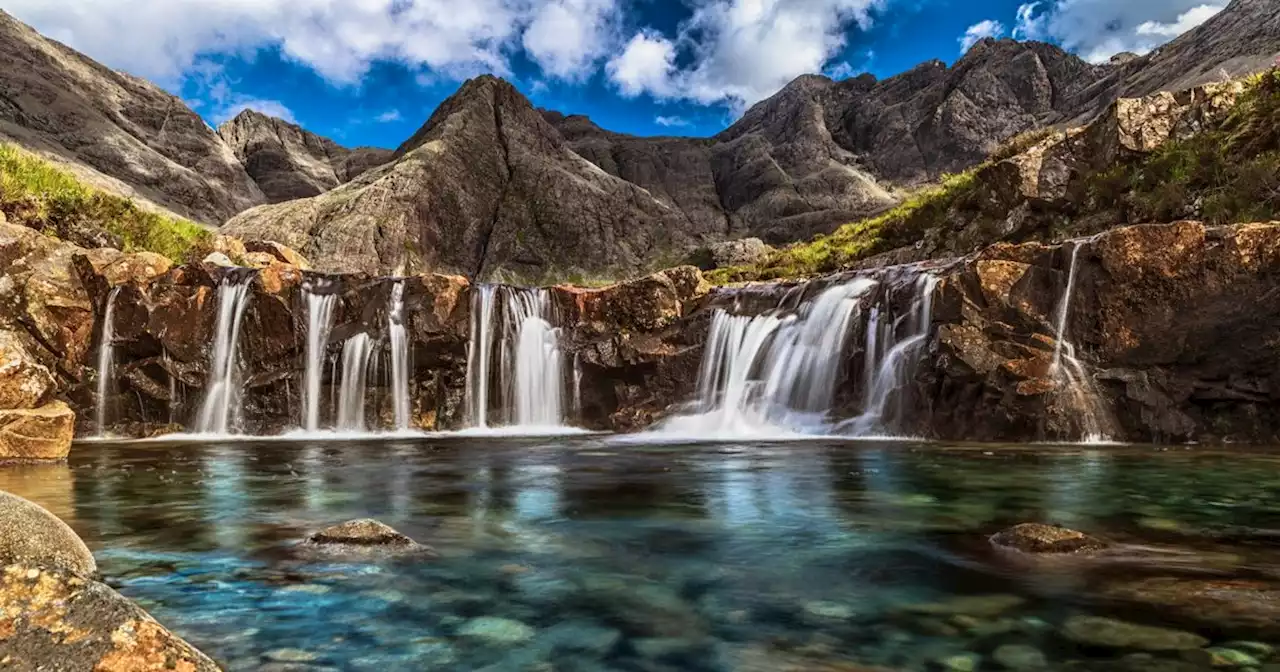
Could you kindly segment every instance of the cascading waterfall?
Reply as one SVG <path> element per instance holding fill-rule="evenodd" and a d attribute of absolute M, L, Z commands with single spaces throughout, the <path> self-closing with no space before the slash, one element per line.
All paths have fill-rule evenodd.
<path fill-rule="evenodd" d="M 1077 359 L 1075 347 L 1067 339 L 1068 318 L 1077 280 L 1079 254 L 1085 243 L 1075 243 L 1070 254 L 1067 284 L 1057 309 L 1055 329 L 1055 346 L 1049 375 L 1060 383 L 1067 404 L 1079 412 L 1085 443 L 1100 443 L 1108 441 L 1109 414 L 1104 407 L 1092 377 L 1088 375 L 1082 363 Z"/>
<path fill-rule="evenodd" d="M 391 371 L 395 429 L 400 431 L 409 430 L 410 412 L 409 358 L 407 335 L 404 322 L 404 307 L 403 303 L 404 281 L 400 280 L 393 284 L 390 309 L 388 316 L 391 351 Z"/>
<path fill-rule="evenodd" d="M 215 342 L 209 365 L 208 388 L 199 413 L 196 425 L 197 432 L 204 434 L 225 435 L 231 431 L 240 413 L 240 386 L 239 339 L 243 317 L 249 301 L 249 291 L 253 275 L 244 275 L 237 278 L 229 275 L 222 280 L 218 290 L 218 312 L 215 327 Z"/>
<path fill-rule="evenodd" d="M 884 323 L 881 318 L 888 313 L 874 307 L 867 324 L 864 363 L 863 411 L 859 416 L 841 424 L 841 430 L 860 435 L 879 433 L 893 433 L 903 416 L 906 399 L 905 391 L 913 379 L 924 348 L 931 333 L 933 293 L 938 280 L 929 274 L 921 274 L 915 279 L 910 311 L 896 322 Z"/>
<path fill-rule="evenodd" d="M 307 347 L 304 386 L 304 428 L 308 431 L 317 431 L 320 427 L 321 386 L 323 375 L 323 366 L 333 319 L 333 311 L 339 297 L 335 294 L 318 294 L 309 290 L 305 292 L 308 317 Z"/>
<path fill-rule="evenodd" d="M 96 418 L 97 437 L 106 437 L 106 425 L 107 399 L 114 372 L 114 361 L 113 350 L 115 301 L 121 289 L 117 287 L 111 290 L 106 300 L 97 367 L 98 380 L 97 382 Z"/>
<path fill-rule="evenodd" d="M 555 327 L 550 293 L 544 289 L 528 289 L 481 284 L 473 295 L 471 335 L 468 358 L 467 394 L 469 413 L 473 428 L 489 428 L 490 392 L 495 374 L 491 367 L 497 347 L 499 404 L 504 422 L 517 426 L 535 428 L 563 427 L 566 382 L 562 352 L 559 342 L 559 329 Z"/>
<path fill-rule="evenodd" d="M 831 406 L 848 335 L 861 314 L 861 301 L 878 283 L 868 278 L 858 278 L 824 290 L 817 298 L 790 314 L 773 313 L 750 317 L 719 311 L 713 316 L 698 381 L 698 414 L 674 418 L 663 426 L 665 431 L 681 434 L 728 435 L 774 431 L 811 432 L 821 427 Z"/>
<path fill-rule="evenodd" d="M 373 343 L 368 334 L 360 333 L 348 338 L 344 345 L 342 355 L 342 376 L 339 394 L 337 429 L 341 431 L 360 432 L 365 431 L 365 400 L 368 380 L 373 354 Z"/>

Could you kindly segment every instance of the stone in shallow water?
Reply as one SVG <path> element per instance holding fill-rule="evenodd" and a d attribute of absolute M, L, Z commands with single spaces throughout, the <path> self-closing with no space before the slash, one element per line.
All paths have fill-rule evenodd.
<path fill-rule="evenodd" d="M 371 555 L 419 554 L 426 556 L 435 556 L 435 551 L 429 547 L 418 543 L 387 525 L 372 519 L 357 519 L 331 526 L 314 533 L 300 544 L 303 548 L 329 552 Z"/>
<path fill-rule="evenodd" d="M 979 669 L 981 662 L 981 657 L 977 654 L 959 654 L 937 659 L 934 662 L 934 668 L 946 672 L 974 672 Z"/>
<path fill-rule="evenodd" d="M 1074 616 L 1066 621 L 1062 629 L 1065 638 L 1082 646 L 1117 649 L 1134 649 L 1144 651 L 1178 651 L 1203 648 L 1209 640 L 1193 633 L 1160 627 L 1140 625 L 1103 617 L 1089 616 Z"/>
<path fill-rule="evenodd" d="M 95 559 L 87 547 L 71 528 L 54 515 L 38 505 L 15 495 L 0 491 L 0 565 L 21 564 L 34 567 L 65 570 L 87 576 L 94 574 L 97 569 Z"/>
<path fill-rule="evenodd" d="M 622 634 L 618 630 L 586 622 L 562 622 L 543 631 L 538 638 L 540 644 L 554 651 L 562 651 L 590 653 L 602 656 L 610 652 L 622 639 Z"/>
<path fill-rule="evenodd" d="M 991 656 L 1002 668 L 1010 670 L 1040 670 L 1048 667 L 1048 662 L 1043 652 L 1033 646 L 1016 644 L 1008 644 L 997 647 Z"/>
<path fill-rule="evenodd" d="M 534 628 L 518 621 L 497 617 L 478 617 L 465 622 L 457 631 L 459 637 L 481 641 L 487 644 L 503 646 L 512 646 L 524 643 L 533 639 L 535 635 Z"/>
<path fill-rule="evenodd" d="M 1078 553 L 1100 550 L 1106 547 L 1105 543 L 1081 532 L 1057 526 L 1034 523 L 1023 523 L 992 535 L 990 541 L 996 546 L 1028 553 L 1045 554 Z"/>
<path fill-rule="evenodd" d="M 940 616 L 965 615 L 980 618 L 994 618 L 1025 603 L 1025 599 L 1016 595 L 1000 594 L 991 595 L 961 596 L 938 602 L 907 605 L 902 609 L 909 613 Z"/>
<path fill-rule="evenodd" d="M 827 601 L 811 601 L 805 603 L 803 608 L 806 615 L 822 620 L 841 621 L 851 620 L 855 616 L 855 611 L 847 605 L 839 603 Z"/>

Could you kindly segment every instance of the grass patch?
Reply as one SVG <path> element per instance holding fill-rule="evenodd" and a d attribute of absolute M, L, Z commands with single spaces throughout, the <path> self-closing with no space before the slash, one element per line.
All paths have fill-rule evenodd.
<path fill-rule="evenodd" d="M 159 214 L 142 208 L 132 200 L 86 185 L 70 173 L 32 153 L 11 144 L 0 143 L 0 208 L 11 221 L 78 244 L 83 240 L 99 237 L 102 231 L 117 239 L 125 252 L 148 251 L 163 255 L 176 262 L 199 261 L 211 250 L 214 233 L 192 222 Z"/>
<path fill-rule="evenodd" d="M 925 229 L 944 218 L 949 210 L 963 203 L 974 192 L 975 178 L 979 167 L 961 173 L 944 176 L 939 183 L 914 192 L 899 205 L 875 217 L 844 225 L 832 233 L 818 237 L 808 242 L 796 243 L 771 253 L 763 262 L 755 265 L 717 269 L 706 274 L 707 279 L 714 284 L 801 277 L 837 271 L 857 261 L 918 239 Z"/>

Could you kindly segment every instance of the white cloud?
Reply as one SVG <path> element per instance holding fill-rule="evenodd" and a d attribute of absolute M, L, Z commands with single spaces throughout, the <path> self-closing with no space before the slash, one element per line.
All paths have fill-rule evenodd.
<path fill-rule="evenodd" d="M 292 111 L 282 103 L 278 101 L 244 97 L 236 97 L 231 101 L 218 107 L 208 118 L 216 125 L 221 124 L 233 118 L 245 110 L 250 109 L 265 115 L 278 118 L 290 123 L 297 123 Z"/>
<path fill-rule="evenodd" d="M 964 34 L 958 40 L 961 46 L 961 54 L 967 52 L 979 41 L 986 38 L 995 38 L 1002 37 L 1006 32 L 1005 26 L 998 21 L 988 19 L 972 25 L 967 28 Z"/>
<path fill-rule="evenodd" d="M 618 14 L 618 7 L 615 0 L 553 0 L 543 3 L 534 11 L 532 20 L 523 34 L 522 44 L 531 57 L 548 76 L 568 80 L 583 80 L 593 72 L 595 63 L 604 56 L 616 40 L 613 24 Z"/>
<path fill-rule="evenodd" d="M 1121 51 L 1144 54 L 1175 37 L 1200 25 L 1226 7 L 1228 0 L 1049 0 L 1023 5 L 1019 10 L 1014 35 L 1021 39 L 1045 39 L 1054 41 L 1090 62 L 1103 63 Z"/>
<path fill-rule="evenodd" d="M 376 121 L 383 123 L 388 123 L 402 120 L 402 115 L 398 109 L 391 109 L 377 116 Z"/>
<path fill-rule="evenodd" d="M 690 121 L 678 116 L 657 116 L 654 120 L 656 124 L 666 127 L 681 127 L 690 125 Z"/>
<path fill-rule="evenodd" d="M 693 15 L 681 25 L 674 41 L 644 29 L 634 36 L 620 55 L 609 62 L 607 73 L 623 95 L 635 96 L 645 92 L 659 99 L 682 98 L 704 103 L 726 103 L 739 110 L 770 95 L 799 75 L 817 72 L 844 47 L 851 26 L 870 27 L 872 11 L 881 6 L 885 0 L 705 0 L 694 7 Z"/>
<path fill-rule="evenodd" d="M 589 67 L 608 50 L 606 26 L 612 21 L 616 0 L 466 0 L 160 0 L 5 0 L 4 9 L 49 35 L 111 66 L 175 88 L 203 54 L 233 54 L 250 56 L 263 48 L 276 47 L 284 57 L 309 67 L 336 84 L 356 84 L 376 61 L 391 61 L 456 79 L 484 72 L 510 74 L 509 56 L 523 41 L 532 59 L 556 77 L 574 76 L 576 68 Z"/>

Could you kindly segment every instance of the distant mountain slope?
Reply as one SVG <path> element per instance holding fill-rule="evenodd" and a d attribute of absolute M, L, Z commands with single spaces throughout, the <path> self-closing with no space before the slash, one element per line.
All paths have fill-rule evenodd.
<path fill-rule="evenodd" d="M 270 202 L 274 203 L 317 195 L 327 191 L 390 159 L 392 150 L 373 148 L 347 149 L 331 140 L 305 130 L 297 125 L 248 109 L 218 127 L 218 135 L 227 143 Z"/>
<path fill-rule="evenodd" d="M 214 225 L 239 212 L 266 200 L 227 146 L 203 120 L 178 99 L 146 81 L 111 70 L 54 41 L 45 38 L 4 12 L 0 12 L 0 136 L 80 168 L 78 173 L 105 188 L 133 195 L 184 217 Z"/>
<path fill-rule="evenodd" d="M 723 236 L 723 224 L 705 228 L 687 220 L 681 211 L 640 187 L 602 171 L 569 149 L 562 136 L 509 83 L 489 75 L 469 80 L 437 109 L 425 125 L 396 151 L 396 159 L 320 196 L 256 208 L 238 216 L 223 226 L 226 232 L 248 238 L 271 238 L 299 250 L 320 269 L 383 272 L 441 269 L 481 277 L 503 277 L 531 282 L 596 273 L 625 272 L 659 260 L 663 253 Z"/>

